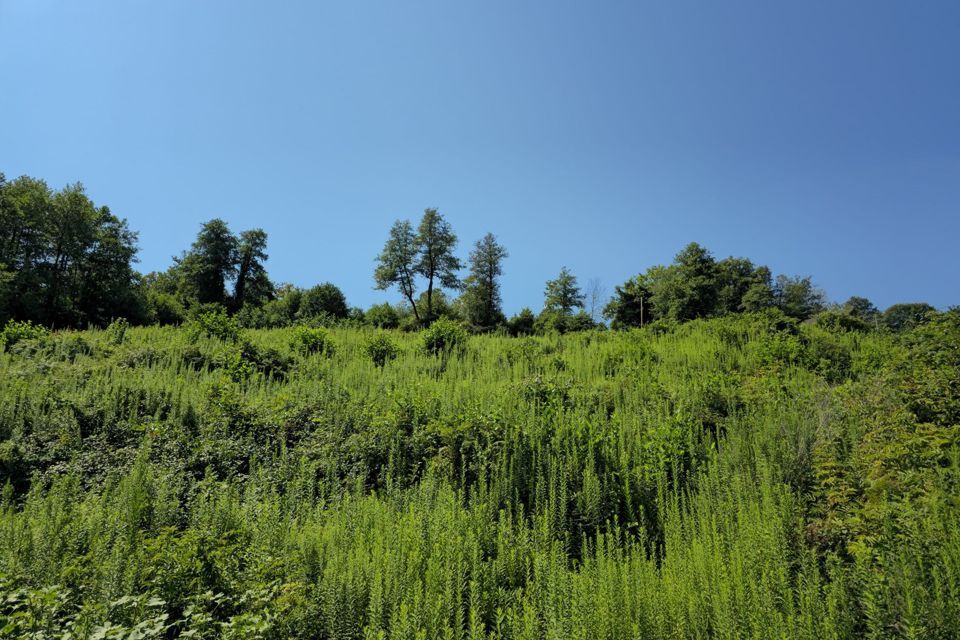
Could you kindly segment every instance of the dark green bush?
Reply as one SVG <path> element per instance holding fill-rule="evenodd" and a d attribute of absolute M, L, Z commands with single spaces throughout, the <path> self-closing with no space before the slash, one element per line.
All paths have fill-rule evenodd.
<path fill-rule="evenodd" d="M 371 306 L 366 312 L 364 318 L 365 322 L 375 327 L 386 329 L 398 328 L 400 321 L 400 317 L 395 308 L 388 303 L 379 304 Z"/>

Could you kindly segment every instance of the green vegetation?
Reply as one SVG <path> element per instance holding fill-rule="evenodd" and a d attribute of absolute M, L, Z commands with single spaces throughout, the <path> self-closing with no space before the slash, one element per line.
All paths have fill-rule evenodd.
<path fill-rule="evenodd" d="M 47 332 L 10 324 L 0 362 L 0 637 L 23 638 L 706 638 L 955 638 L 960 625 L 960 313 L 926 313 L 924 323 L 900 333 L 800 322 L 774 310 L 617 332 L 597 330 L 539 337 L 471 336 L 453 321 L 438 322 L 422 334 L 346 327 L 243 330 L 227 314 L 203 314 L 186 327 L 129 327 L 120 321 L 103 330 Z"/>
<path fill-rule="evenodd" d="M 526 308 L 508 320 L 501 307 L 500 283 L 508 251 L 489 233 L 473 245 L 462 282 L 453 229 L 436 209 L 426 209 L 419 224 L 396 221 L 372 272 L 377 289 L 395 289 L 404 302 L 358 309 L 329 281 L 306 289 L 270 281 L 266 233 L 259 228 L 234 234 L 220 218 L 203 224 L 194 243 L 163 273 L 135 272 L 136 234 L 74 184 L 56 192 L 32 177 L 8 182 L 0 176 L 0 638 L 458 638 L 957 638 L 960 627 L 960 308 L 941 312 L 923 303 L 897 304 L 882 312 L 862 296 L 831 305 L 809 277 L 777 275 L 745 258 L 718 259 L 696 242 L 617 287 L 605 307 L 603 285 L 592 279 L 584 292 L 566 267 L 546 285 L 541 312 Z"/>

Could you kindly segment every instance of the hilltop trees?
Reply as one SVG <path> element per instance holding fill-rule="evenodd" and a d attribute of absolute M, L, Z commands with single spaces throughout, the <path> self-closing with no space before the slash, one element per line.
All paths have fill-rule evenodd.
<path fill-rule="evenodd" d="M 620 285 L 615 287 L 613 297 L 604 308 L 603 314 L 611 323 L 612 329 L 622 329 L 632 327 L 641 327 L 650 322 L 654 316 L 651 304 L 651 292 L 647 276 L 640 274 Z"/>
<path fill-rule="evenodd" d="M 776 306 L 787 315 L 804 321 L 824 309 L 826 296 L 814 285 L 809 277 L 789 277 L 781 274 L 774 282 L 769 267 L 755 265 L 748 259 L 731 257 L 718 261 L 698 243 L 691 243 L 678 254 L 670 266 L 652 266 L 644 273 L 615 288 L 615 295 L 604 311 L 615 327 L 638 326 L 657 319 L 679 322 L 740 312 L 753 312 Z M 644 307 L 641 317 L 641 299 Z"/>
<path fill-rule="evenodd" d="M 246 230 L 235 236 L 223 219 L 215 218 L 203 224 L 189 250 L 174 259 L 174 265 L 164 274 L 151 275 L 148 279 L 152 289 L 147 292 L 148 299 L 169 304 L 175 301 L 185 310 L 200 305 L 218 305 L 232 312 L 238 312 L 245 307 L 259 307 L 274 297 L 274 286 L 267 275 L 265 264 L 267 257 L 267 233 L 262 229 Z M 227 287 L 232 283 L 232 294 Z"/>
<path fill-rule="evenodd" d="M 128 228 L 126 221 L 113 215 L 107 207 L 94 205 L 79 182 L 57 191 L 51 190 L 44 181 L 24 176 L 8 183 L 0 173 L 0 315 L 0 320 L 11 317 L 33 321 L 52 326 L 101 325 L 120 315 L 137 318 L 141 313 L 136 293 L 137 275 L 131 266 L 135 261 L 137 235 Z"/>
<path fill-rule="evenodd" d="M 326 282 L 303 291 L 299 308 L 296 315 L 300 318 L 307 318 L 324 316 L 334 319 L 342 319 L 347 317 L 349 312 L 345 295 L 339 288 L 330 282 Z"/>
<path fill-rule="evenodd" d="M 911 329 L 927 322 L 935 310 L 931 305 L 924 303 L 903 303 L 893 305 L 886 310 L 882 315 L 882 321 L 884 325 L 894 332 L 898 332 Z"/>
<path fill-rule="evenodd" d="M 268 257 L 266 251 L 267 235 L 264 230 L 260 228 L 241 232 L 237 244 L 237 252 L 238 256 L 237 273 L 232 302 L 232 307 L 237 311 L 249 302 L 259 306 L 273 297 L 273 285 L 269 279 L 264 264 Z"/>
<path fill-rule="evenodd" d="M 501 307 L 500 285 L 498 279 L 502 274 L 502 262 L 508 255 L 506 249 L 496 241 L 496 237 L 491 233 L 487 233 L 483 238 L 475 243 L 475 247 L 470 256 L 470 274 L 464 281 L 463 306 L 467 321 L 477 328 L 490 329 L 502 324 L 505 320 Z"/>
<path fill-rule="evenodd" d="M 584 303 L 584 297 L 577 283 L 577 278 L 564 266 L 556 279 L 547 281 L 544 294 L 545 295 L 544 310 L 565 315 L 571 315 L 573 310 L 582 308 Z"/>
<path fill-rule="evenodd" d="M 458 273 L 464 266 L 456 253 L 458 239 L 450 224 L 435 207 L 425 209 L 416 227 L 408 220 L 396 220 L 376 261 L 374 279 L 377 290 L 396 288 L 404 298 L 401 304 L 373 306 L 368 313 L 349 309 L 343 290 L 328 282 L 309 288 L 274 285 L 266 271 L 268 234 L 260 227 L 234 234 L 224 220 L 217 217 L 202 224 L 194 241 L 165 272 L 136 273 L 137 235 L 107 207 L 94 205 L 79 182 L 54 191 L 42 180 L 25 176 L 9 181 L 0 172 L 0 325 L 10 319 L 32 321 L 52 328 L 106 324 L 120 316 L 134 323 L 178 323 L 205 311 L 224 310 L 247 327 L 277 327 L 297 323 L 322 324 L 344 320 L 384 327 L 420 328 L 445 315 L 467 322 L 477 332 L 499 328 L 516 335 L 536 331 L 572 331 L 593 328 L 606 291 L 596 278 L 583 291 L 567 267 L 545 285 L 543 310 L 536 315 L 527 308 L 508 321 L 503 313 L 500 280 L 508 253 L 491 232 L 475 242 L 466 262 L 469 272 L 462 282 Z M 620 285 L 602 311 L 614 329 L 643 326 L 658 321 L 669 324 L 736 313 L 777 309 L 794 319 L 846 331 L 887 330 L 897 333 L 927 322 L 934 308 L 924 303 L 898 304 L 881 313 L 867 298 L 854 296 L 842 304 L 831 304 L 809 276 L 773 275 L 770 268 L 742 257 L 715 258 L 703 245 L 688 243 L 668 265 L 654 265 Z"/>
<path fill-rule="evenodd" d="M 434 207 L 426 209 L 419 225 L 416 242 L 419 255 L 415 268 L 417 272 L 427 280 L 426 299 L 426 317 L 429 322 L 434 319 L 432 302 L 435 283 L 439 286 L 450 289 L 459 289 L 461 284 L 456 274 L 463 266 L 453 253 L 457 243 L 457 238 L 450 225 Z"/>
<path fill-rule="evenodd" d="M 222 219 L 216 218 L 203 224 L 191 248 L 180 257 L 175 259 L 174 271 L 178 274 L 182 291 L 188 299 L 194 300 L 200 304 L 215 304 L 226 305 L 227 299 L 226 282 L 236 274 L 238 259 L 238 240 Z"/>
<path fill-rule="evenodd" d="M 396 286 L 410 305 L 418 324 L 425 321 L 429 322 L 435 318 L 434 299 L 434 290 L 438 287 L 458 289 L 461 285 L 456 273 L 463 266 L 453 252 L 457 243 L 457 238 L 448 222 L 434 208 L 427 208 L 415 233 L 409 220 L 399 220 L 395 222 L 382 252 L 378 257 L 374 277 L 377 289 L 384 290 Z M 416 276 L 421 276 L 428 281 L 423 302 L 419 308 L 416 299 Z"/>
<path fill-rule="evenodd" d="M 385 290 L 393 286 L 397 286 L 401 293 L 409 303 L 418 323 L 421 318 L 415 302 L 417 266 L 419 248 L 417 238 L 409 221 L 397 221 L 393 224 L 383 250 L 377 259 L 377 266 L 374 273 L 376 289 Z"/>
<path fill-rule="evenodd" d="M 576 277 L 564 266 L 556 279 L 547 281 L 544 293 L 544 307 L 537 319 L 536 325 L 539 331 L 557 331 L 561 333 L 592 328 L 594 324 L 590 316 L 584 310 L 585 296 L 579 286 Z M 580 311 L 574 314 L 575 309 Z"/>
<path fill-rule="evenodd" d="M 825 308 L 825 295 L 822 290 L 814 286 L 809 276 L 806 277 L 779 275 L 773 288 L 773 296 L 775 305 L 787 315 L 802 320 L 806 320 Z"/>

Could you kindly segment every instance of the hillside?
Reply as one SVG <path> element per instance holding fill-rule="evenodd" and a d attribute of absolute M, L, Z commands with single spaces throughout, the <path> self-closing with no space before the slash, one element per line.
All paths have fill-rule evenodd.
<path fill-rule="evenodd" d="M 121 321 L 104 330 L 53 332 L 10 325 L 0 366 L 0 637 L 385 638 L 756 638 L 959 637 L 960 628 L 960 316 L 953 310 L 905 333 L 847 330 L 797 322 L 774 310 L 621 332 L 599 330 L 523 338 L 470 334 L 443 319 L 424 332 L 377 331 L 367 328 L 245 330 L 212 317 L 177 327 L 128 327 Z"/>

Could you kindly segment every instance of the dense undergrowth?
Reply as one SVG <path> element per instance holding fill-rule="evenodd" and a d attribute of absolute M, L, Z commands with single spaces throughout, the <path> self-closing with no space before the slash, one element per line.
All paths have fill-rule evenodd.
<path fill-rule="evenodd" d="M 736 316 L 657 329 L 520 338 L 468 336 L 451 324 L 424 335 L 345 329 L 242 330 L 214 322 L 183 328 L 128 328 L 120 322 L 103 331 L 55 333 L 11 328 L 0 363 L 0 637 L 35 638 L 839 638 L 956 638 L 960 630 L 960 316 L 951 311 L 905 334 L 829 330 L 773 314 Z"/>

